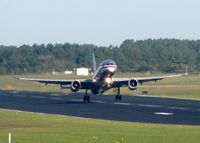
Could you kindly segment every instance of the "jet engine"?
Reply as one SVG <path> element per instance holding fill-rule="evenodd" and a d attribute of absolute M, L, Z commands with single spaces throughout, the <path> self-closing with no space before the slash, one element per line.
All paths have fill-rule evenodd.
<path fill-rule="evenodd" d="M 128 86 L 130 90 L 136 90 L 138 86 L 138 81 L 134 79 L 130 79 L 128 82 Z"/>
<path fill-rule="evenodd" d="M 81 85 L 80 81 L 76 80 L 72 82 L 71 85 L 71 90 L 72 92 L 76 92 L 79 91 L 80 87 L 81 89 Z"/>

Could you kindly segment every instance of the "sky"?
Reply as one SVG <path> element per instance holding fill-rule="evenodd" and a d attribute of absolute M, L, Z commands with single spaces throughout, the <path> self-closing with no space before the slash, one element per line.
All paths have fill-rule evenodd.
<path fill-rule="evenodd" d="M 200 39 L 200 0 L 117 0 L 0 0 L 0 45 L 14 45 L 19 46 L 25 44 L 31 45 L 35 43 L 39 44 L 58 43 L 64 43 L 93 44 L 99 46 L 110 46 L 108 45 L 118 46 L 126 39 L 142 40 L 151 38 L 152 39 L 165 38 L 188 39 Z"/>

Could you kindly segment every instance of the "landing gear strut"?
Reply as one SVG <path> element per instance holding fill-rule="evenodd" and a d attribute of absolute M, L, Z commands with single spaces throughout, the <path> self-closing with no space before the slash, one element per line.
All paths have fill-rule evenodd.
<path fill-rule="evenodd" d="M 90 97 L 87 93 L 87 88 L 83 99 L 84 103 L 89 102 L 90 102 Z"/>
<path fill-rule="evenodd" d="M 121 101 L 122 100 L 122 96 L 120 94 L 120 87 L 118 87 L 117 90 L 117 94 L 115 98 L 116 101 L 119 101 L 117 100 Z"/>

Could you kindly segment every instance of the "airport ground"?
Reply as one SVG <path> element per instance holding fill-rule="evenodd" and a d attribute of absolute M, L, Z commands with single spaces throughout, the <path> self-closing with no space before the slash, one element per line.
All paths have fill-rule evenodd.
<path fill-rule="evenodd" d="M 12 129 L 13 137 L 13 142 L 17 143 L 26 142 L 34 143 L 57 142 L 62 143 L 66 142 L 73 143 L 121 143 L 147 143 L 155 142 L 166 143 L 170 142 L 183 143 L 193 143 L 200 142 L 200 135 L 199 137 L 200 126 L 183 125 L 179 125 L 143 123 L 130 122 L 116 121 L 93 119 L 80 118 L 69 116 L 56 115 L 42 114 L 18 111 L 4 109 L 0 109 L 0 143 L 7 143 L 8 132 Z M 155 83 L 147 83 L 141 86 L 139 90 L 135 92 L 130 91 L 124 87 L 121 93 L 134 95 L 141 94 L 142 91 L 148 91 L 148 94 L 155 96 L 162 96 L 183 98 L 196 99 L 200 99 L 200 75 L 192 75 L 187 77 L 182 77 L 174 79 L 168 79 Z M 1 76 L 0 84 L 1 86 L 1 90 L 20 90 L 18 91 L 26 90 L 33 91 L 68 92 L 65 90 L 60 90 L 56 85 L 45 86 L 41 84 L 15 80 L 12 76 Z M 36 77 L 47 78 L 51 76 L 38 75 L 38 76 L 33 75 Z M 63 78 L 62 74 L 61 76 L 55 76 L 52 78 Z M 121 75 L 125 77 L 130 75 Z M 141 76 L 137 74 L 136 76 Z"/>

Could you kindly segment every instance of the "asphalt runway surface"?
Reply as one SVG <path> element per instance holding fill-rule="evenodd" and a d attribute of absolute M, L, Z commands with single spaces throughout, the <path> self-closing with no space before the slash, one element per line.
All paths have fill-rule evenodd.
<path fill-rule="evenodd" d="M 113 120 L 118 121 L 125 121 L 138 122 L 151 123 L 174 124 L 200 125 L 200 101 L 190 100 L 186 100 L 166 98 L 161 98 L 145 96 L 123 96 L 121 101 L 115 102 L 115 96 L 107 95 L 91 95 L 91 103 L 83 103 L 83 94 L 79 93 L 73 93 L 68 95 L 63 93 L 48 93 L 38 92 L 16 91 L 8 91 L 0 90 L 0 109 L 10 109 L 24 111 L 43 113 L 64 115 L 80 117 L 99 119 Z"/>

